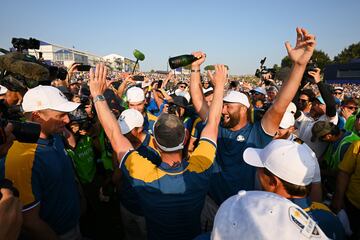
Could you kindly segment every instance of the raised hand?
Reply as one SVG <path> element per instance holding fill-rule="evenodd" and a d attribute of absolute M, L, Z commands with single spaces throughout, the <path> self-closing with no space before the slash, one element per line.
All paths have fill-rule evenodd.
<path fill-rule="evenodd" d="M 315 83 L 319 83 L 321 81 L 321 77 L 320 72 L 322 71 L 318 68 L 313 69 L 316 71 L 309 71 L 308 74 L 314 78 L 315 82 Z"/>
<path fill-rule="evenodd" d="M 103 94 L 108 87 L 107 80 L 106 81 L 107 73 L 107 67 L 102 63 L 100 64 L 96 64 L 96 67 L 95 74 L 93 69 L 90 70 L 90 90 L 92 97 L 95 97 L 99 95 L 103 95 Z"/>
<path fill-rule="evenodd" d="M 202 52 L 198 51 L 199 52 L 194 52 L 191 54 L 198 58 L 199 59 L 195 61 L 190 65 L 193 67 L 200 67 L 200 65 L 204 62 L 206 58 L 206 54 Z"/>
<path fill-rule="evenodd" d="M 294 64 L 302 65 L 306 65 L 310 59 L 312 55 L 316 45 L 315 35 L 309 34 L 307 30 L 303 28 L 296 28 L 297 36 L 296 45 L 293 49 L 289 42 L 286 42 L 285 44 L 288 54 L 289 58 L 291 59 Z"/>
<path fill-rule="evenodd" d="M 212 83 L 215 87 L 220 85 L 224 86 L 227 82 L 227 75 L 228 71 L 225 65 L 215 65 L 215 71 L 214 76 L 209 70 L 208 72 L 209 78 L 210 78 Z"/>

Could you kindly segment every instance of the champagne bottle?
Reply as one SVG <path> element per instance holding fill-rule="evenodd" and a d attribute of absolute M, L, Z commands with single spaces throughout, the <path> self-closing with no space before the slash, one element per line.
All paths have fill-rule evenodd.
<path fill-rule="evenodd" d="M 181 67 L 183 67 L 189 65 L 195 61 L 199 59 L 192 55 L 188 54 L 190 55 L 182 55 L 170 58 L 169 59 L 169 64 L 171 69 L 175 69 Z"/>

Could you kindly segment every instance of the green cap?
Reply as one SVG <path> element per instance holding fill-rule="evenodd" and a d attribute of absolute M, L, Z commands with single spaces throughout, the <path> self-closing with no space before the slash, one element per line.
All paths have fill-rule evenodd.
<path fill-rule="evenodd" d="M 139 60 L 142 61 L 145 59 L 145 55 L 141 52 L 139 50 L 135 49 L 133 52 L 134 57 Z"/>
<path fill-rule="evenodd" d="M 315 123 L 312 128 L 312 134 L 311 141 L 313 142 L 317 139 L 315 138 L 319 138 L 327 134 L 331 133 L 333 126 L 333 124 L 327 121 L 319 121 Z"/>

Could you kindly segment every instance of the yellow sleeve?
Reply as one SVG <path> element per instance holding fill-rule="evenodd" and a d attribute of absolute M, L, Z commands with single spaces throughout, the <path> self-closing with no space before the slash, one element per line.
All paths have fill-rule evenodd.
<path fill-rule="evenodd" d="M 124 157 L 123 162 L 128 173 L 130 178 L 131 178 L 143 181 L 148 183 L 156 180 L 164 176 L 166 173 L 160 169 L 148 159 L 143 157 L 136 151 L 133 151 L 129 153 Z"/>
<path fill-rule="evenodd" d="M 191 171 L 198 173 L 201 173 L 205 171 L 211 167 L 214 161 L 216 154 L 216 144 L 210 140 L 205 138 L 201 138 L 198 146 L 194 151 L 190 157 L 189 159 L 189 163 L 188 170 Z"/>
<path fill-rule="evenodd" d="M 343 159 L 339 164 L 339 166 L 338 166 L 340 170 L 350 174 L 354 172 L 355 171 L 357 158 L 359 158 L 360 141 L 357 141 L 352 143 L 346 152 Z"/>

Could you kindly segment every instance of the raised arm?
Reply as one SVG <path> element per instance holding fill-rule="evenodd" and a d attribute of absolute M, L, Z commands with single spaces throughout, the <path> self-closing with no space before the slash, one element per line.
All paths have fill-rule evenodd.
<path fill-rule="evenodd" d="M 321 77 L 320 72 L 321 72 L 319 68 L 316 68 L 315 71 L 309 71 L 308 74 L 314 78 L 319 90 L 320 94 L 324 101 L 326 105 L 326 115 L 331 118 L 334 118 L 336 115 L 336 103 L 334 97 L 333 97 L 330 85 L 327 84 L 322 81 L 321 82 Z"/>
<path fill-rule="evenodd" d="M 133 78 L 132 80 L 132 75 L 129 75 L 120 85 L 116 92 L 116 93 L 121 100 L 122 98 L 124 93 L 127 86 L 130 84 L 134 83 Z"/>
<path fill-rule="evenodd" d="M 95 103 L 94 103 L 98 118 L 105 131 L 106 134 L 110 141 L 114 151 L 115 151 L 120 161 L 126 152 L 133 148 L 131 144 L 126 137 L 123 136 L 117 121 L 108 106 L 106 101 L 101 100 L 97 100 L 99 96 L 103 96 L 103 94 L 107 88 L 107 84 L 106 80 L 107 70 L 105 64 L 97 64 L 95 73 L 91 68 L 90 75 L 90 91 Z"/>
<path fill-rule="evenodd" d="M 190 92 L 192 101 L 195 109 L 203 121 L 205 121 L 207 117 L 208 111 L 209 113 L 209 108 L 203 96 L 201 84 L 200 79 L 200 65 L 205 61 L 206 57 L 205 53 L 199 52 L 194 52 L 193 55 L 198 58 L 198 60 L 192 63 L 191 66 L 190 88 Z"/>
<path fill-rule="evenodd" d="M 271 135 L 275 135 L 277 131 L 282 118 L 285 112 L 287 107 L 294 97 L 300 85 L 306 66 L 312 55 L 316 44 L 315 36 L 308 33 L 306 29 L 300 28 L 296 28 L 297 35 L 297 39 L 295 48 L 292 48 L 289 42 L 286 42 L 285 45 L 289 56 L 293 63 L 292 69 L 290 75 L 288 79 L 283 85 L 280 90 L 274 103 L 266 113 L 262 119 L 261 123 L 263 128 L 265 132 Z"/>
<path fill-rule="evenodd" d="M 218 130 L 220 121 L 223 102 L 224 86 L 227 80 L 227 68 L 223 65 L 215 65 L 215 74 L 213 78 L 214 90 L 213 100 L 210 106 L 208 119 L 206 125 L 201 134 L 201 138 L 202 137 L 208 138 L 215 142 L 217 141 Z M 202 91 L 201 94 L 202 96 Z"/>

